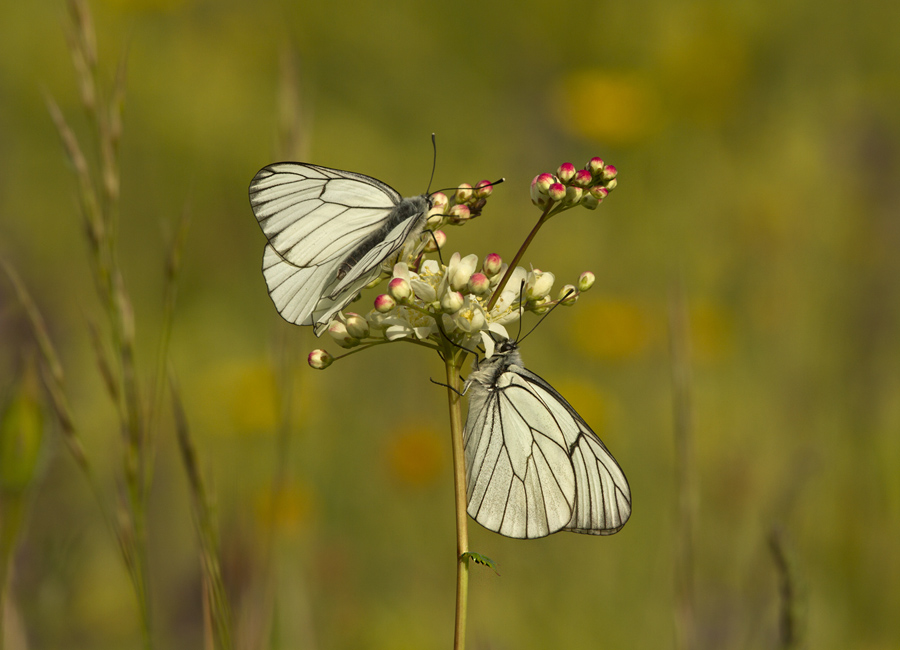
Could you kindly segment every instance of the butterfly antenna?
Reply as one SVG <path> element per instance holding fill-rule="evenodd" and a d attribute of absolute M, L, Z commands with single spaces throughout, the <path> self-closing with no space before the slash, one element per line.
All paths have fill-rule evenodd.
<path fill-rule="evenodd" d="M 432 183 L 436 168 L 436 140 L 435 133 L 432 133 L 431 136 L 433 148 L 433 165 L 432 170 L 431 177 L 429 181 L 428 188 L 426 195 L 431 195 L 430 188 Z"/>
<path fill-rule="evenodd" d="M 557 302 L 541 318 L 522 339 L 517 342 L 523 341 L 528 336 L 542 323 L 544 319 L 550 315 L 557 307 L 575 291 L 574 289 L 570 289 L 565 295 L 561 296 Z"/>
<path fill-rule="evenodd" d="M 477 358 L 477 352 L 463 346 L 457 343 L 450 338 L 444 331 L 442 327 L 438 323 L 438 330 L 443 337 L 452 345 L 467 352 L 476 356 Z"/>
<path fill-rule="evenodd" d="M 429 229 L 425 231 L 431 238 L 434 242 L 436 250 L 435 251 L 439 258 L 440 264 L 443 265 L 443 261 L 442 256 L 440 250 L 440 245 L 437 240 L 434 230 Z"/>
<path fill-rule="evenodd" d="M 452 191 L 454 192 L 461 189 L 458 185 L 453 187 L 449 187 L 440 189 L 435 191 L 435 193 L 439 192 L 443 192 Z M 505 180 L 505 178 L 502 178 L 490 183 L 493 186 L 503 183 Z"/>
<path fill-rule="evenodd" d="M 516 337 L 516 341 L 517 343 L 525 337 L 520 338 L 522 331 L 522 322 L 524 315 L 524 291 L 525 281 L 523 280 L 520 285 L 520 298 L 517 310 L 519 312 L 518 325 L 518 331 Z"/>

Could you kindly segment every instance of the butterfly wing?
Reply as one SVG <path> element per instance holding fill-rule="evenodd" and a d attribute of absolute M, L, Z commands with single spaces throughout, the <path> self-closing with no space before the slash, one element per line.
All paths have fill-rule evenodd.
<path fill-rule="evenodd" d="M 516 372 L 532 391 L 552 412 L 554 421 L 558 423 L 569 441 L 569 455 L 575 475 L 576 491 L 575 507 L 571 519 L 562 530 L 591 534 L 608 535 L 619 531 L 631 515 L 631 498 L 630 487 L 624 474 L 617 462 L 600 439 L 562 395 L 547 382 L 531 371 L 513 366 Z M 569 433 L 578 430 L 572 441 Z"/>
<path fill-rule="evenodd" d="M 364 240 L 383 225 L 392 209 L 403 200 L 392 188 L 378 180 L 361 174 L 300 163 L 275 163 L 260 170 L 250 183 L 250 202 L 255 215 L 270 244 L 288 262 L 299 267 L 320 266 L 338 259 L 338 264 Z"/>
<path fill-rule="evenodd" d="M 378 268 L 358 280 L 334 298 L 328 297 L 336 283 L 334 267 L 329 265 L 299 267 L 288 262 L 276 251 L 272 245 L 268 244 L 265 249 L 263 261 L 263 272 L 271 299 L 284 319 L 299 325 L 315 325 L 315 336 L 320 336 L 327 328 L 334 316 L 350 302 L 379 272 Z"/>
<path fill-rule="evenodd" d="M 404 199 L 388 185 L 370 176 L 303 163 L 276 163 L 259 170 L 250 185 L 250 203 L 261 227 L 269 242 L 264 253 L 263 269 L 270 295 L 279 312 L 286 320 L 302 325 L 316 325 L 316 335 L 320 335 L 334 316 L 380 273 L 381 262 L 402 246 L 406 238 L 423 220 L 416 200 L 427 202 L 426 198 Z"/>
<path fill-rule="evenodd" d="M 470 401 L 465 433 L 468 513 L 485 528 L 514 538 L 538 538 L 563 530 L 593 534 L 610 534 L 619 530 L 631 514 L 631 499 L 629 485 L 617 463 L 596 435 L 558 392 L 537 375 L 517 365 L 509 365 L 498 376 L 492 389 L 476 382 L 470 385 Z"/>

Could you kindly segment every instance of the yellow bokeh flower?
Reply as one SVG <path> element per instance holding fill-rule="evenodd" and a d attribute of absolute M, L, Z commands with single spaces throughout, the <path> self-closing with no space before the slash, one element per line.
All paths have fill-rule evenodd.
<path fill-rule="evenodd" d="M 584 304 L 582 309 L 577 311 L 573 327 L 573 341 L 577 348 L 595 357 L 608 360 L 625 360 L 639 356 L 647 349 L 652 339 L 651 321 L 643 308 L 634 303 L 618 299 L 608 298 Z"/>
<path fill-rule="evenodd" d="M 647 78 L 636 73 L 616 73 L 598 69 L 587 69 L 570 72 L 565 76 L 557 90 L 557 111 L 563 128 L 578 136 L 590 138 L 614 145 L 626 145 L 639 141 L 657 131 L 661 125 L 661 113 L 657 91 Z"/>
<path fill-rule="evenodd" d="M 427 427 L 403 427 L 396 432 L 389 441 L 388 452 L 388 461 L 391 475 L 405 484 L 417 487 L 424 487 L 434 482 L 438 477 L 445 464 L 445 450 L 443 438 L 435 431 Z"/>

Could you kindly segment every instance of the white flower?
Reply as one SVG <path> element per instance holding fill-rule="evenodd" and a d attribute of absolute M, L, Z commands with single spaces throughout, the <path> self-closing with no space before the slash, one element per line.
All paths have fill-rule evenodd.
<path fill-rule="evenodd" d="M 461 292 L 455 291 L 448 291 L 441 296 L 440 304 L 443 311 L 448 314 L 453 314 L 459 311 L 462 307 L 464 303 L 464 298 Z"/>
<path fill-rule="evenodd" d="M 457 251 L 451 258 L 446 272 L 446 276 L 449 282 L 450 288 L 455 291 L 461 291 L 467 287 L 470 278 L 478 266 L 478 256 L 474 254 L 468 255 L 463 259 Z"/>
<path fill-rule="evenodd" d="M 504 324 L 517 320 L 520 315 L 520 309 L 513 309 L 513 305 L 519 301 L 522 293 L 522 284 L 526 279 L 527 273 L 523 267 L 517 267 L 511 275 L 493 309 L 490 315 L 493 322 Z"/>
<path fill-rule="evenodd" d="M 369 315 L 369 325 L 382 331 L 386 340 L 393 341 L 405 338 L 413 338 L 424 340 L 437 333 L 436 323 L 433 318 L 412 309 L 401 308 L 390 314 L 386 315 L 375 312 Z"/>
<path fill-rule="evenodd" d="M 462 306 L 454 315 L 443 315 L 443 321 L 447 330 L 452 332 L 458 330 L 466 334 L 470 334 L 478 331 L 484 328 L 488 322 L 483 308 L 477 298 L 471 295 L 467 295 Z"/>
<path fill-rule="evenodd" d="M 555 280 L 554 274 L 550 272 L 545 272 L 535 269 L 528 274 L 525 284 L 525 295 L 528 300 L 532 301 L 536 301 L 548 295 L 552 287 Z"/>

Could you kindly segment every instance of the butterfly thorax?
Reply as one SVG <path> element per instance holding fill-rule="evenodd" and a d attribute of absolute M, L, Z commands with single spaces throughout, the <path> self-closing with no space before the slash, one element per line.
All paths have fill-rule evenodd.
<path fill-rule="evenodd" d="M 384 223 L 361 242 L 349 254 L 339 268 L 336 274 L 337 279 L 342 279 L 374 246 L 384 241 L 391 231 L 399 225 L 409 221 L 409 226 L 405 236 L 399 239 L 400 244 L 424 226 L 425 217 L 432 206 L 432 201 L 426 194 L 414 197 L 404 198 L 392 209 Z"/>
<path fill-rule="evenodd" d="M 467 387 L 476 382 L 489 391 L 497 390 L 501 375 L 514 366 L 523 367 L 523 362 L 516 343 L 509 338 L 499 343 L 491 357 L 483 359 L 470 374 L 467 380 Z"/>

